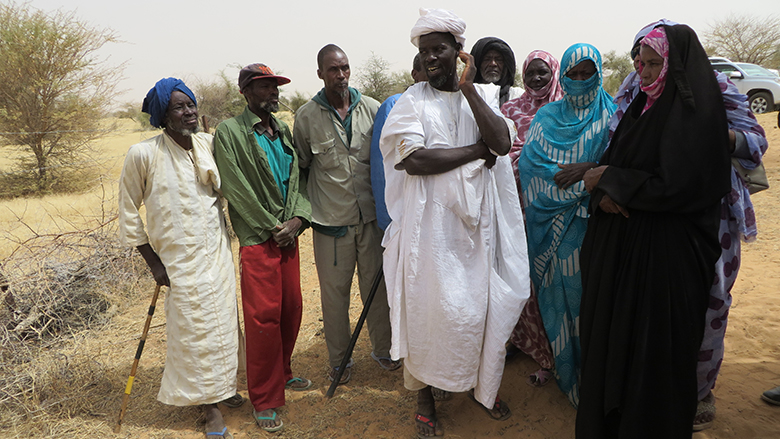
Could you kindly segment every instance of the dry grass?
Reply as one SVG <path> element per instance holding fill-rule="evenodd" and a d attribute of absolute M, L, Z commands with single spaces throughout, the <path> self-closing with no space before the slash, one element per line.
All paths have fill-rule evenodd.
<path fill-rule="evenodd" d="M 122 311 L 148 280 L 141 278 L 147 274 L 145 265 L 138 255 L 118 243 L 116 229 L 116 182 L 121 171 L 122 158 L 129 145 L 153 134 L 136 132 L 126 125 L 116 136 L 97 143 L 96 163 L 101 163 L 101 174 L 82 194 L 63 194 L 32 198 L 19 198 L 0 202 L 0 270 L 10 287 L 1 293 L 0 316 L 0 429 L 10 435 L 32 437 L 71 437 L 85 434 L 82 417 L 100 416 L 113 411 L 125 371 L 114 370 L 108 354 L 111 345 L 95 336 L 112 326 L 112 318 Z"/>
<path fill-rule="evenodd" d="M 20 221 L 34 236 L 18 242 L 3 263 L 2 271 L 8 283 L 0 320 L 0 429 L 22 424 L 37 425 L 37 421 L 46 417 L 65 418 L 92 413 L 99 408 L 101 398 L 111 386 L 106 379 L 106 370 L 99 345 L 84 349 L 89 342 L 88 331 L 101 330 L 133 294 L 145 267 L 142 260 L 129 249 L 122 247 L 116 239 L 115 218 L 110 218 L 96 227 L 70 232 L 41 234 L 24 222 Z"/>

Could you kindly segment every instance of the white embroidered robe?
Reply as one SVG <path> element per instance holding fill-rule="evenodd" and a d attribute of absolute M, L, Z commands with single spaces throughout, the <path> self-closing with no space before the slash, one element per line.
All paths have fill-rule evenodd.
<path fill-rule="evenodd" d="M 165 404 L 180 406 L 215 403 L 234 395 L 236 391 L 238 332 L 235 273 L 230 243 L 219 199 L 219 175 L 214 161 L 212 135 L 202 133 L 193 135 L 193 148 L 188 153 L 164 133 L 131 147 L 125 161 L 119 185 L 119 217 L 121 238 L 124 244 L 135 247 L 149 243 L 164 264 L 171 284 L 165 298 L 167 357 L 158 399 Z M 147 236 L 139 211 L 142 202 L 146 207 Z"/>
<path fill-rule="evenodd" d="M 521 209 L 509 157 L 498 157 L 493 169 L 486 168 L 483 160 L 474 161 L 442 174 L 415 177 L 393 167 L 417 149 L 450 148 L 474 144 L 481 137 L 473 114 L 463 93 L 440 92 L 427 83 L 418 83 L 407 90 L 392 110 L 383 129 L 380 145 L 383 154 L 386 179 L 386 203 L 392 221 L 384 235 L 384 270 L 391 313 L 392 339 L 391 355 L 395 359 L 404 358 L 404 365 L 418 381 L 449 391 L 460 392 L 474 388 L 477 400 L 491 409 L 500 385 L 504 366 L 505 345 L 530 294 L 530 284 L 526 242 Z M 498 105 L 498 86 L 478 85 L 477 90 L 493 111 L 502 118 Z M 512 140 L 516 132 L 513 122 L 505 118 Z"/>

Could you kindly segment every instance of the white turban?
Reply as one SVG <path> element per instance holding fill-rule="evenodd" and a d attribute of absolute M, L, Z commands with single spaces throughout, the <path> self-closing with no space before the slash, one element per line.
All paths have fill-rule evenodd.
<path fill-rule="evenodd" d="M 464 36 L 466 25 L 464 21 L 451 11 L 442 9 L 428 9 L 420 8 L 420 17 L 415 24 L 411 31 L 411 41 L 414 46 L 419 47 L 419 40 L 420 36 L 438 32 L 449 33 L 455 37 L 456 42 L 465 47 L 465 38 Z"/>

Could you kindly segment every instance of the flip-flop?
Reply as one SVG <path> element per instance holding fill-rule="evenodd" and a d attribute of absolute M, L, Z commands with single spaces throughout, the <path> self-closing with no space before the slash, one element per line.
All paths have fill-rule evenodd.
<path fill-rule="evenodd" d="M 438 421 L 435 415 L 433 416 L 426 416 L 419 413 L 415 413 L 415 423 L 425 425 L 430 428 L 434 431 L 434 436 L 426 436 L 418 432 L 417 435 L 418 439 L 425 439 L 433 437 L 441 437 L 441 435 L 436 436 L 436 429 L 438 425 Z"/>
<path fill-rule="evenodd" d="M 533 387 L 541 387 L 547 384 L 553 376 L 551 371 L 541 368 L 529 376 L 526 382 L 529 385 Z"/>
<path fill-rule="evenodd" d="M 499 421 L 503 421 L 511 417 L 512 413 L 509 409 L 507 404 L 497 396 L 492 409 L 487 408 L 478 401 L 476 399 L 473 392 L 468 392 L 469 398 L 476 403 L 494 420 Z M 506 413 L 497 418 L 493 416 L 493 411 L 497 410 L 500 415 L 504 408 L 506 408 Z"/>
<path fill-rule="evenodd" d="M 258 427 L 268 432 L 276 432 L 281 430 L 284 426 L 283 421 L 279 420 L 279 425 L 272 427 L 264 427 L 260 425 L 259 421 L 269 420 L 276 421 L 277 415 L 276 411 L 273 411 L 273 416 L 270 417 L 258 416 L 257 412 L 253 408 L 253 414 L 255 418 Z"/>
<path fill-rule="evenodd" d="M 230 408 L 237 408 L 241 406 L 247 400 L 243 396 L 238 393 L 220 402 L 222 404 Z"/>
<path fill-rule="evenodd" d="M 285 383 L 285 388 L 293 391 L 304 391 L 309 389 L 314 385 L 311 381 L 307 379 L 298 377 L 294 377 Z M 291 385 L 294 383 L 298 383 L 298 382 L 306 384 L 302 387 L 295 387 Z"/>
<path fill-rule="evenodd" d="M 376 361 L 382 369 L 389 371 L 393 371 L 398 369 L 402 366 L 402 362 L 399 360 L 393 360 L 389 357 L 380 357 L 374 354 L 373 350 L 370 355 L 372 359 Z M 382 361 L 384 360 L 390 362 L 390 366 L 386 366 Z"/>
<path fill-rule="evenodd" d="M 227 431 L 227 427 L 224 427 L 222 431 L 220 432 L 209 432 L 205 433 L 207 439 L 216 438 L 214 437 L 219 437 L 223 439 L 234 439 L 232 435 L 232 434 Z"/>
<path fill-rule="evenodd" d="M 339 384 L 346 384 L 350 381 L 351 377 L 351 369 L 354 363 L 352 358 L 350 358 L 349 362 L 348 362 L 344 371 L 341 376 L 340 381 L 339 379 Z M 338 367 L 332 367 L 328 373 L 328 379 L 333 382 L 338 371 Z"/>

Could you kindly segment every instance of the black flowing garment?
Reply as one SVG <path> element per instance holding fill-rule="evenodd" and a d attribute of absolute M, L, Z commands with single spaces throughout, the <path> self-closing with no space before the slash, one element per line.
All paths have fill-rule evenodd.
<path fill-rule="evenodd" d="M 647 96 L 641 92 L 625 113 L 600 164 L 608 165 L 593 193 L 590 205 L 591 214 L 581 253 L 583 288 L 580 321 L 582 356 L 581 393 L 576 425 L 576 438 L 690 438 L 697 404 L 696 358 L 702 340 L 710 287 L 714 278 L 714 266 L 720 254 L 718 233 L 720 200 L 730 189 L 730 166 L 727 122 L 722 96 L 710 63 L 695 33 L 687 25 L 665 26 L 669 45 L 668 74 L 664 90 L 652 107 L 642 114 Z M 604 212 L 597 207 L 605 194 L 629 211 L 629 218 Z"/>

